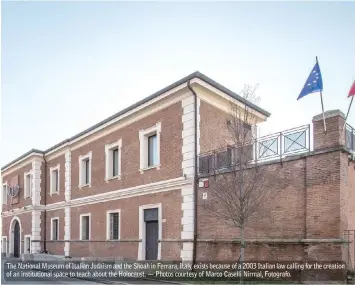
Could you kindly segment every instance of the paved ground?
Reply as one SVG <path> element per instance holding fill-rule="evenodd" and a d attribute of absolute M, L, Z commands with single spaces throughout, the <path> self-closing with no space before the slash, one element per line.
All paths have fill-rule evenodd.
<path fill-rule="evenodd" d="M 79 285 L 83 284 L 87 285 L 104 284 L 115 284 L 120 285 L 118 284 L 124 285 L 143 284 L 166 285 L 170 283 L 164 282 L 160 282 L 151 280 L 147 280 L 135 279 L 137 280 L 127 279 L 107 280 L 103 279 L 89 280 L 83 280 L 71 278 L 47 278 L 43 277 L 39 278 L 27 278 L 24 280 L 15 282 L 5 281 L 3 276 L 4 272 L 2 267 L 1 274 L 1 284 L 38 284 L 68 284 Z M 2 265 L 7 261 L 17 261 L 20 259 L 8 258 L 2 258 Z"/>

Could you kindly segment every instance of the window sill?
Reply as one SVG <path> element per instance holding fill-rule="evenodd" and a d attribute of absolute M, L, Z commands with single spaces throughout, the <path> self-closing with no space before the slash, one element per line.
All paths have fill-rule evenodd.
<path fill-rule="evenodd" d="M 50 192 L 50 196 L 57 195 L 59 195 L 59 191 L 55 192 Z"/>
<path fill-rule="evenodd" d="M 81 242 L 90 242 L 92 240 L 88 239 L 80 239 Z"/>
<path fill-rule="evenodd" d="M 25 199 L 31 198 L 31 195 L 27 195 L 29 196 L 24 196 L 24 200 Z"/>
<path fill-rule="evenodd" d="M 108 183 L 112 180 L 121 180 L 121 175 L 117 175 L 119 176 L 110 177 L 105 179 L 106 183 Z"/>
<path fill-rule="evenodd" d="M 121 240 L 119 239 L 106 239 L 106 241 L 111 242 L 118 242 Z"/>
<path fill-rule="evenodd" d="M 139 169 L 140 173 L 143 174 L 145 170 L 146 171 L 148 170 L 155 169 L 160 170 L 161 164 L 159 164 L 157 165 L 148 167 L 141 169 Z"/>
<path fill-rule="evenodd" d="M 91 187 L 91 183 L 87 184 L 77 186 L 81 189 L 82 188 L 88 187 Z"/>

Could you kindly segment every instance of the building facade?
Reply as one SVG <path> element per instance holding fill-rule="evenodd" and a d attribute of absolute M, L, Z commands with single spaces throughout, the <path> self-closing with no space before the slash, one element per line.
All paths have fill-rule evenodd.
<path fill-rule="evenodd" d="M 217 186 L 221 165 L 215 163 L 220 150 L 231 144 L 231 139 L 226 126 L 231 105 L 243 109 L 247 103 L 258 124 L 264 122 L 270 114 L 200 73 L 196 72 L 186 77 L 73 137 L 62 142 L 45 151 L 32 150 L 2 168 L 2 252 L 17 256 L 23 253 L 39 253 L 44 251 L 52 254 L 79 257 L 91 256 L 140 260 L 235 260 L 239 258 L 239 231 L 224 222 L 204 213 L 204 204 L 209 198 L 208 192 Z M 355 149 L 355 131 L 349 126 L 343 130 L 344 116 L 340 111 L 326 112 L 327 133 L 323 128 L 323 117 L 315 116 L 312 125 L 276 135 L 277 147 L 270 139 L 275 141 L 275 137 L 260 138 L 255 144 L 255 149 L 260 150 L 259 145 L 268 145 L 267 155 L 261 157 L 256 153 L 255 158 L 263 159 L 271 171 L 279 172 L 278 180 L 272 192 L 274 196 L 262 218 L 258 216 L 251 220 L 246 229 L 247 246 L 246 255 L 248 259 L 320 259 L 328 256 L 353 262 L 354 257 L 345 246 L 344 231 L 355 229 L 355 205 L 352 201 L 355 189 L 355 166 L 352 154 Z M 289 138 L 302 147 L 285 149 Z M 223 165 L 224 171 L 235 171 L 227 165 Z"/>
<path fill-rule="evenodd" d="M 212 147 L 222 146 L 227 142 L 222 140 L 213 142 L 209 137 L 213 137 L 215 129 L 207 124 L 209 118 L 214 118 L 216 124 L 226 118 L 231 103 L 243 109 L 243 99 L 234 93 L 200 73 L 196 72 L 188 76 L 75 136 L 56 145 L 45 151 L 32 150 L 2 168 L 2 252 L 17 256 L 23 253 L 33 253 L 48 252 L 52 254 L 79 257 L 91 256 L 145 260 L 143 259 L 189 260 L 193 258 L 194 221 L 195 149 L 199 153 L 200 145 L 208 143 Z M 246 101 L 260 122 L 265 121 L 269 113 Z"/>

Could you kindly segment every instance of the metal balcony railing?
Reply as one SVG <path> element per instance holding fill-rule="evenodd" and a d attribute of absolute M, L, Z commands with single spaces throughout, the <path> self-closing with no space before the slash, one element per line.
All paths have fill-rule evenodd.
<path fill-rule="evenodd" d="M 236 169 L 241 165 L 246 165 L 258 162 L 264 162 L 282 158 L 299 153 L 310 151 L 310 145 L 311 141 L 310 132 L 310 125 L 303 126 L 276 133 L 271 135 L 264 136 L 250 141 L 238 146 L 229 146 L 204 153 L 200 153 L 198 161 L 199 165 L 199 175 L 206 175 L 219 173 Z"/>
<path fill-rule="evenodd" d="M 355 129 L 348 124 L 347 124 L 345 129 L 346 133 L 345 138 L 346 136 L 346 145 L 348 149 L 354 153 L 355 153 Z"/>

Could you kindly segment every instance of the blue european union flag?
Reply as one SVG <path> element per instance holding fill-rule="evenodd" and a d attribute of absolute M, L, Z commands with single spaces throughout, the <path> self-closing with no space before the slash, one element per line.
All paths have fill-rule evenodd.
<path fill-rule="evenodd" d="M 298 100 L 303 97 L 309 94 L 323 90 L 323 85 L 321 73 L 319 65 L 317 61 L 308 78 L 298 98 L 296 99 Z"/>

